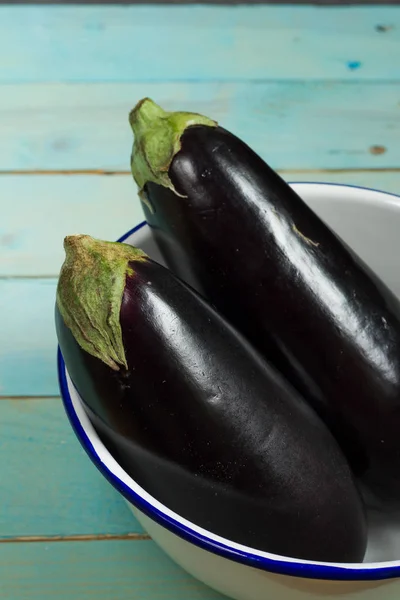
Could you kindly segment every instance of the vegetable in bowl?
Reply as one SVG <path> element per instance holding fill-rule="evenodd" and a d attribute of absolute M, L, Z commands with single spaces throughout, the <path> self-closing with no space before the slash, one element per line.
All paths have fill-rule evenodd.
<path fill-rule="evenodd" d="M 167 269 L 129 245 L 96 240 L 88 236 L 68 236 L 65 241 L 66 257 L 59 279 L 56 307 L 56 328 L 61 351 L 70 376 L 99 435 L 126 472 L 163 504 L 195 523 L 233 541 L 278 554 L 300 558 L 333 562 L 362 562 L 365 553 L 367 533 L 364 508 L 347 462 L 329 430 L 293 387 L 210 305 L 196 292 Z"/>
<path fill-rule="evenodd" d="M 144 212 L 167 266 L 176 274 L 203 294 L 284 376 L 314 408 L 336 437 L 365 493 L 368 504 L 400 509 L 400 301 L 372 270 L 300 197 L 271 167 L 239 138 L 204 116 L 182 112 L 167 112 L 147 98 L 139 102 L 129 116 L 135 137 L 131 161 L 132 174 L 138 186 Z"/>

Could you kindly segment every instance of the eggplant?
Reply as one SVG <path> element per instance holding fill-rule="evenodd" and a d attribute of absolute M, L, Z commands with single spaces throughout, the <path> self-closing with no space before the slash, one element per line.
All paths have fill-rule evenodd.
<path fill-rule="evenodd" d="M 200 526 L 236 542 L 281 555 L 332 562 L 361 562 L 366 548 L 366 523 L 364 507 L 348 464 L 332 434 L 310 407 L 280 374 L 263 359 L 246 340 L 195 291 L 165 268 L 127 244 L 105 242 L 83 235 L 65 238 L 66 258 L 60 273 L 55 311 L 56 331 L 68 372 L 99 435 L 121 466 L 149 493 L 172 510 Z"/>
<path fill-rule="evenodd" d="M 284 376 L 316 410 L 338 440 L 370 504 L 400 507 L 400 303 L 393 293 L 350 247 L 328 227 L 283 179 L 243 141 L 214 122 L 196 114 L 166 112 L 149 99 L 144 99 L 130 112 L 130 123 L 135 135 L 130 169 L 138 186 L 145 215 L 167 266 L 177 275 L 196 289 L 232 323 Z"/>

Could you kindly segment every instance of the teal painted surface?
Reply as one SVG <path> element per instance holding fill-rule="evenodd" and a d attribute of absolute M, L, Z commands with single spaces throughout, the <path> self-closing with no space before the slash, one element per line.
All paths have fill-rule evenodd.
<path fill-rule="evenodd" d="M 14 210 L 20 215 L 23 204 L 20 197 L 18 204 L 11 199 L 18 197 L 15 190 L 22 187 L 21 181 L 26 180 L 26 205 L 31 202 L 37 215 L 42 215 L 48 208 L 47 197 L 43 194 L 45 187 L 50 198 L 58 198 L 55 214 L 64 216 L 50 221 L 39 218 L 25 234 L 21 234 L 18 243 L 3 246 L 0 275 L 8 277 L 0 280 L 0 395 L 9 396 L 23 395 L 38 396 L 55 395 L 59 394 L 55 364 L 57 344 L 53 316 L 57 279 L 50 276 L 57 274 L 63 258 L 62 241 L 65 234 L 73 232 L 118 231 L 116 237 L 123 234 L 142 219 L 137 198 L 133 193 L 129 176 L 52 176 L 14 177 L 2 176 L 0 180 L 0 197 L 8 199 L 8 214 L 12 215 Z M 291 181 L 306 181 L 315 180 L 362 185 L 400 194 L 400 172 L 384 173 L 361 172 L 357 173 L 328 173 L 310 174 L 304 173 L 285 173 L 285 178 Z M 96 225 L 91 229 L 86 228 L 82 215 L 89 214 L 86 204 L 91 204 L 94 198 L 101 198 L 102 192 L 110 201 L 109 207 L 96 213 Z M 20 278 L 14 279 L 9 275 L 32 272 L 36 263 L 38 272 L 50 278 Z M 5 221 L 2 225 L 7 240 L 12 238 L 12 229 L 8 230 L 7 225 L 9 218 L 6 213 Z M 79 184 L 79 200 L 71 201 L 72 191 Z"/>
<path fill-rule="evenodd" d="M 139 99 L 149 96 L 170 110 L 188 110 L 210 115 L 223 126 L 240 136 L 277 169 L 390 168 L 400 164 L 400 82 L 375 84 L 368 82 L 242 82 L 201 82 L 110 84 L 64 84 L 0 85 L 0 170 L 15 169 L 87 169 L 128 170 L 133 137 L 128 121 L 129 112 Z M 381 154 L 373 153 L 377 146 L 384 148 Z M 29 96 L 29 111 L 25 106 Z M 397 51 L 400 57 L 400 44 Z"/>
<path fill-rule="evenodd" d="M 2 600 L 56 600 L 83 600 L 87 599 L 110 600 L 223 600 L 222 596 L 206 587 L 187 575 L 161 552 L 152 541 L 91 541 L 89 542 L 59 542 L 51 544 L 39 543 L 0 544 L 0 596 Z"/>
<path fill-rule="evenodd" d="M 77 233 L 84 233 L 100 238 L 115 240 L 143 219 L 143 214 L 137 195 L 136 185 L 130 176 L 71 176 L 47 175 L 45 176 L 0 176 L 0 197 L 7 205 L 7 210 L 0 223 L 0 276 L 58 276 L 64 257 L 63 240 L 66 235 Z"/>
<path fill-rule="evenodd" d="M 1 552 L 1 540 L 5 538 L 27 536 L 54 536 L 139 533 L 143 530 L 122 498 L 100 474 L 81 447 L 70 426 L 59 398 L 37 399 L 0 399 L 0 451 L 3 458 L 0 481 L 1 510 L 0 515 L 0 556 Z M 0 569 L 4 559 L 0 557 Z"/>
<path fill-rule="evenodd" d="M 144 218 L 130 176 L 54 175 L 51 170 L 128 170 L 132 136 L 126 119 L 131 106 L 146 94 L 173 110 L 182 108 L 209 114 L 250 143 L 275 168 L 284 169 L 287 180 L 315 180 L 359 184 L 400 194 L 400 61 L 400 7 L 320 8 L 305 6 L 80 6 L 9 6 L 0 6 L 0 171 L 45 170 L 46 175 L 0 175 L 0 448 L 3 458 L 0 472 L 0 597 L 5 600 L 56 598 L 74 599 L 215 600 L 220 597 L 179 570 L 150 540 L 100 541 L 99 536 L 138 533 L 142 530 L 119 495 L 100 475 L 76 441 L 58 398 L 42 398 L 58 395 L 56 368 L 56 338 L 53 321 L 56 280 L 63 259 L 62 238 L 67 234 L 81 232 L 113 240 Z M 54 536 L 88 536 L 88 541 L 54 542 Z M 51 537 L 43 543 L 24 543 L 19 539 L 28 536 Z M 392 169 L 387 172 L 367 171 L 376 168 Z M 343 169 L 337 174 L 322 169 Z M 26 400 L 4 397 L 27 396 Z"/>
<path fill-rule="evenodd" d="M 0 83 L 76 81 L 87 82 L 110 81 L 116 82 L 205 80 L 328 79 L 394 80 L 399 78 L 400 62 L 394 58 L 400 56 L 400 9 L 396 7 L 334 7 L 324 9 L 306 6 L 135 6 L 86 6 L 0 7 L 0 54 L 1 58 Z M 376 26 L 384 23 L 393 27 L 385 32 L 377 31 Z"/>
<path fill-rule="evenodd" d="M 4 396 L 25 395 L 57 395 L 56 354 L 56 342 L 53 321 L 55 294 L 55 285 L 54 280 L 27 279 L 15 280 L 6 280 L 0 280 L 0 395 Z"/>
<path fill-rule="evenodd" d="M 85 175 L 73 176 L 64 175 L 0 176 L 0 197 L 7 207 L 0 224 L 0 277 L 24 276 L 57 277 L 64 258 L 63 241 L 65 234 L 84 233 L 110 240 L 115 240 L 144 219 L 136 188 L 131 176 L 127 174 L 110 176 Z M 361 172 L 286 172 L 282 174 L 287 181 L 323 181 L 361 185 L 400 194 L 400 172 Z M 26 296 L 25 283 L 20 281 L 7 280 L 0 283 L 3 287 L 0 296 L 0 306 L 7 308 L 9 302 L 21 302 L 21 308 L 26 305 L 26 324 L 29 320 L 30 311 L 36 311 L 35 306 L 43 306 L 43 312 L 52 312 L 55 291 L 46 280 L 38 282 L 38 296 L 31 298 Z M 20 333 L 21 340 L 26 337 L 16 315 L 13 322 Z M 44 326 L 38 315 L 37 333 Z M 37 349 L 37 342 L 32 335 L 32 348 Z M 0 342 L 0 356 L 3 350 Z M 19 289 L 25 290 L 20 295 Z M 55 370 L 53 364 L 49 369 Z M 0 341 L 2 335 L 0 327 Z"/>

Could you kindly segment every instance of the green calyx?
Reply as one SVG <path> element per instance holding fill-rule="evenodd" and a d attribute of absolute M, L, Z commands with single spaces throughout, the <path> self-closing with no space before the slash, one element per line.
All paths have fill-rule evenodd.
<path fill-rule="evenodd" d="M 120 310 L 127 276 L 135 275 L 131 263 L 148 259 L 147 255 L 140 250 L 126 244 L 101 241 L 86 235 L 73 235 L 65 238 L 64 243 L 66 257 L 61 270 L 57 290 L 57 306 L 65 323 L 82 349 L 101 360 L 116 371 L 127 366 L 120 322 Z"/>
<path fill-rule="evenodd" d="M 132 173 L 141 193 L 146 182 L 154 182 L 170 189 L 177 193 L 169 177 L 168 171 L 173 158 L 179 151 L 181 147 L 181 137 L 187 128 L 196 125 L 203 125 L 213 127 L 217 126 L 216 122 L 204 116 L 195 113 L 183 112 L 166 112 L 149 98 L 144 98 L 134 107 L 129 116 L 130 124 L 134 134 L 134 141 L 131 159 L 131 169 Z"/>

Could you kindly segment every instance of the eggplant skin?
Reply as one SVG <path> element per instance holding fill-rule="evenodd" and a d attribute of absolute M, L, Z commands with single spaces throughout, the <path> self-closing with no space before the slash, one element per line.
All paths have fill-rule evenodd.
<path fill-rule="evenodd" d="M 337 438 L 360 482 L 377 501 L 400 506 L 400 304 L 397 298 L 358 256 L 327 226 L 271 168 L 242 141 L 221 127 L 194 126 L 186 129 L 181 138 L 181 149 L 173 158 L 168 174 L 177 193 L 150 181 L 145 187 L 149 207 L 143 204 L 145 214 L 168 267 L 205 296 L 268 360 L 272 362 L 312 405 Z"/>
<path fill-rule="evenodd" d="M 171 509 L 202 527 L 242 544 L 283 555 L 332 562 L 361 562 L 366 548 L 366 524 L 364 508 L 347 462 L 329 430 L 297 393 L 202 297 L 162 266 L 149 259 L 131 265 L 135 275 L 127 277 L 120 313 L 121 328 L 128 369 L 113 370 L 100 360 L 81 349 L 56 308 L 56 329 L 62 353 L 69 373 L 99 434 L 124 469 L 148 492 Z"/>

